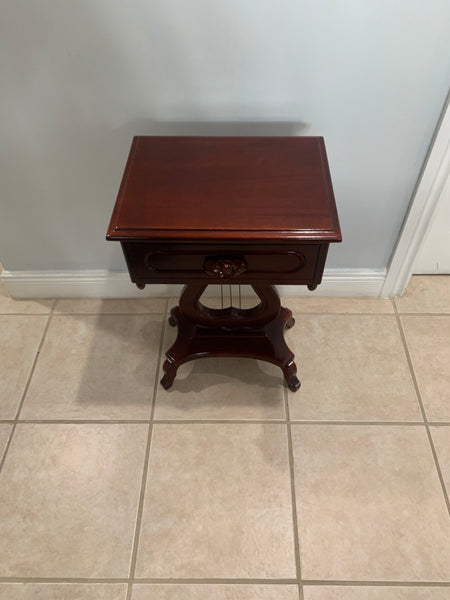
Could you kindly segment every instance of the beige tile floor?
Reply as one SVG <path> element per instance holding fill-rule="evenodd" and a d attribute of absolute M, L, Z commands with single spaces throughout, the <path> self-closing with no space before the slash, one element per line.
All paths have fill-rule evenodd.
<path fill-rule="evenodd" d="M 175 334 L 166 323 L 168 300 L 105 300 L 13 301 L 0 286 L 0 600 L 95 600 L 256 600 L 442 600 L 450 598 L 450 277 L 414 277 L 405 295 L 395 301 L 370 299 L 290 298 L 283 303 L 293 309 L 297 324 L 286 336 L 296 355 L 303 388 L 296 394 L 286 391 L 278 368 L 251 360 L 210 359 L 182 365 L 171 391 L 160 388 L 161 353 Z"/>

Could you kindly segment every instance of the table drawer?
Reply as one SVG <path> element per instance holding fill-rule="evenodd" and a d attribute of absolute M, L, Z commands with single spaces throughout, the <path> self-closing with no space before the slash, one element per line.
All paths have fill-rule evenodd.
<path fill-rule="evenodd" d="M 301 284 L 318 284 L 321 280 L 328 244 L 228 244 L 224 245 L 139 242 L 122 242 L 122 246 L 132 281 L 139 284 L 148 283 L 186 283 L 200 280 L 211 283 L 236 283 L 249 284 L 261 281 L 272 283 Z"/>

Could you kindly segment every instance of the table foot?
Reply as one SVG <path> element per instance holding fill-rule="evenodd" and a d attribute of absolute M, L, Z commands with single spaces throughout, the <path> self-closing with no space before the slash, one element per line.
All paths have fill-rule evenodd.
<path fill-rule="evenodd" d="M 283 372 L 286 383 L 291 392 L 297 392 L 300 388 L 301 384 L 299 380 L 296 375 L 297 373 L 297 369 L 294 361 L 292 360 L 283 368 Z"/>
<path fill-rule="evenodd" d="M 165 390 L 169 389 L 172 385 L 176 375 L 178 366 L 174 363 L 168 359 L 166 359 L 163 365 L 163 369 L 164 373 L 165 373 L 160 382 L 162 386 Z"/>
<path fill-rule="evenodd" d="M 176 317 L 177 307 L 175 307 L 170 310 L 170 314 L 168 320 L 169 326 L 170 324 L 173 328 L 174 327 L 176 326 L 178 322 Z"/>
<path fill-rule="evenodd" d="M 285 326 L 285 329 L 291 329 L 295 324 L 295 320 L 291 313 L 290 316 L 287 318 Z M 287 308 L 286 310 L 288 310 Z M 290 311 L 289 312 L 290 314 Z"/>

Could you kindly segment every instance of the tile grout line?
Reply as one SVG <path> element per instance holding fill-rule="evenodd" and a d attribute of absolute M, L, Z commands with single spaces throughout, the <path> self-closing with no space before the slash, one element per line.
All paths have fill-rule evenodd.
<path fill-rule="evenodd" d="M 297 309 L 294 313 L 298 316 L 304 317 L 311 316 L 328 316 L 332 317 L 337 316 L 370 316 L 391 317 L 395 316 L 394 311 L 385 312 L 371 311 L 363 311 L 359 312 L 353 311 L 314 311 L 309 311 L 303 312 Z"/>
<path fill-rule="evenodd" d="M 107 312 L 101 311 L 63 312 L 55 311 L 44 312 L 29 312 L 25 313 L 19 312 L 0 312 L 0 316 L 47 316 L 52 312 L 56 316 L 101 316 L 105 315 L 110 316 L 131 316 L 135 315 L 142 316 L 163 316 L 164 310 L 147 312 L 145 311 L 141 312 L 135 311 Z M 318 311 L 313 311 L 303 312 L 295 311 L 303 316 L 314 315 L 324 315 L 333 316 L 337 315 L 341 316 L 345 315 L 350 316 L 394 316 L 394 312 L 377 312 L 372 311 L 352 312 L 344 311 L 340 312 Z M 426 315 L 441 316 L 450 316 L 450 313 L 398 313 L 404 315 L 417 315 L 422 316 Z"/>
<path fill-rule="evenodd" d="M 335 586 L 346 587 L 350 586 L 359 587 L 415 587 L 419 588 L 436 587 L 441 587 L 445 588 L 450 587 L 450 581 L 403 581 L 393 580 L 395 581 L 388 580 L 384 581 L 380 580 L 331 580 L 304 580 L 304 585 L 311 586 Z"/>
<path fill-rule="evenodd" d="M 78 317 L 83 316 L 95 316 L 93 317 L 109 316 L 120 317 L 145 316 L 164 317 L 165 313 L 161 311 L 157 312 L 139 312 L 135 311 L 125 312 L 107 312 L 99 311 L 97 312 L 56 312 L 52 314 L 58 317 L 65 317 L 74 316 Z"/>
<path fill-rule="evenodd" d="M 16 413 L 15 417 L 12 421 L 12 428 L 8 437 L 8 439 L 3 452 L 3 456 L 0 457 L 0 474 L 6 459 L 7 455 L 12 442 L 17 425 L 20 421 L 18 419 L 32 378 L 38 358 L 46 336 L 51 320 L 56 300 L 53 300 L 52 308 L 51 309 L 47 316 L 47 321 L 31 366 L 30 370 Z"/>
<path fill-rule="evenodd" d="M 61 577 L 25 577 L 12 576 L 8 577 L 0 577 L 0 583 L 12 583 L 35 584 L 113 584 L 127 584 L 129 580 L 126 578 L 105 578 Z"/>
<path fill-rule="evenodd" d="M 440 466 L 437 454 L 432 437 L 428 420 L 418 383 L 413 364 L 407 341 L 400 315 L 396 311 L 397 322 L 408 363 L 411 375 L 414 385 L 420 409 L 421 410 L 430 447 L 441 488 L 449 516 L 450 514 L 450 502 L 449 498 Z"/>
<path fill-rule="evenodd" d="M 401 340 L 406 357 L 410 374 L 416 394 L 416 398 L 418 403 L 420 412 L 422 416 L 424 426 L 427 426 L 427 417 L 424 405 L 423 404 L 420 391 L 415 373 L 414 367 L 412 361 L 411 355 L 407 344 L 406 337 L 399 313 L 396 311 L 396 319 L 397 325 L 400 335 Z"/>
<path fill-rule="evenodd" d="M 277 419 L 204 419 L 155 419 L 152 421 L 156 424 L 226 424 L 279 424 L 287 424 L 287 420 Z"/>
<path fill-rule="evenodd" d="M 296 420 L 291 420 L 290 424 L 306 426 L 312 425 L 317 426 L 317 425 L 338 426 L 410 426 L 415 427 L 419 426 L 423 427 L 424 423 L 421 421 L 371 421 L 357 420 L 353 421 L 349 420 L 310 420 L 306 421 Z"/>
<path fill-rule="evenodd" d="M 302 579 L 301 574 L 300 547 L 296 498 L 295 483 L 294 462 L 292 436 L 290 419 L 289 404 L 289 400 L 287 388 L 283 381 L 286 421 L 286 428 L 288 447 L 288 452 L 289 468 L 291 492 L 292 514 L 294 548 L 297 580 L 299 595 L 299 600 L 302 600 L 303 596 L 303 592 L 301 582 Z"/>
<path fill-rule="evenodd" d="M 148 424 L 150 419 L 17 419 L 0 419 L 0 424 L 13 424 L 17 422 L 19 424 L 99 424 L 106 425 L 129 424 Z M 338 421 L 316 420 L 306 421 L 296 420 L 290 420 L 290 425 L 313 426 L 318 426 L 322 425 L 331 426 L 379 426 L 388 427 L 392 426 L 413 427 L 425 427 L 424 421 Z M 254 419 L 202 419 L 153 419 L 153 424 L 171 424 L 175 425 L 196 424 L 224 424 L 228 425 L 239 424 L 243 424 L 286 425 L 288 421 L 277 419 L 258 420 Z M 434 427 L 446 427 L 450 426 L 450 422 L 446 421 L 439 422 L 427 421 L 428 425 Z"/>
<path fill-rule="evenodd" d="M 206 578 L 202 579 L 190 578 L 135 578 L 132 582 L 127 578 L 95 578 L 55 577 L 51 578 L 39 577 L 12 577 L 0 577 L 0 583 L 40 583 L 44 584 L 65 583 L 71 583 L 92 584 L 99 583 L 122 584 L 132 583 L 143 584 L 170 584 L 187 585 L 191 584 L 208 585 L 212 584 L 253 585 L 298 585 L 297 579 L 261 579 Z"/>
<path fill-rule="evenodd" d="M 53 317 L 53 310 L 54 304 L 50 313 L 49 314 L 45 328 L 39 345 L 36 354 L 24 391 L 15 416 L 15 421 L 18 422 L 29 386 L 41 351 L 51 322 Z"/>
<path fill-rule="evenodd" d="M 147 486 L 147 482 L 150 458 L 150 454 L 153 430 L 153 420 L 159 381 L 160 368 L 163 350 L 163 346 L 167 324 L 168 302 L 167 300 L 162 322 L 160 337 L 158 358 L 156 368 L 151 409 L 149 419 L 149 423 L 144 463 L 139 501 L 133 543 L 130 565 L 129 578 L 127 589 L 126 600 L 131 600 L 132 591 L 135 574 L 143 515 L 144 504 Z"/>
<path fill-rule="evenodd" d="M 298 580 L 294 578 L 278 579 L 251 578 L 247 579 L 239 578 L 158 578 L 143 578 L 134 578 L 133 583 L 144 584 L 197 584 L 201 585 L 216 584 L 246 585 L 250 584 L 255 585 L 259 584 L 266 585 L 298 585 Z M 449 580 L 433 581 L 370 580 L 309 580 L 305 579 L 301 581 L 304 586 L 335 586 L 346 587 L 350 586 L 361 587 L 415 587 L 419 588 L 434 587 L 450 588 Z M 0 577 L 0 583 L 39 583 L 43 584 L 66 583 L 94 584 L 95 583 L 126 584 L 130 582 L 129 578 L 105 578 L 61 577 L 21 577 L 12 576 L 8 577 Z"/>
<path fill-rule="evenodd" d="M 397 305 L 397 301 L 396 300 L 398 296 L 396 293 L 395 295 L 390 298 L 391 303 L 393 307 L 394 313 L 396 314 L 400 313 L 399 312 Z"/>
<path fill-rule="evenodd" d="M 51 311 L 47 312 L 35 313 L 32 312 L 26 313 L 19 313 L 21 312 L 15 313 L 10 312 L 6 313 L 1 313 L 0 311 L 0 316 L 3 317 L 12 317 L 16 316 L 27 317 L 37 317 L 35 316 L 44 317 L 48 317 L 51 313 Z"/>
<path fill-rule="evenodd" d="M 436 311 L 436 312 L 417 311 L 411 310 L 413 311 L 402 311 L 397 305 L 397 301 L 396 299 L 400 297 L 396 295 L 391 300 L 394 308 L 395 314 L 403 316 L 450 316 L 450 312 L 448 311 L 440 312 Z"/>
<path fill-rule="evenodd" d="M 441 317 L 450 317 L 450 313 L 440 312 L 428 312 L 430 313 L 422 312 L 399 312 L 397 313 L 401 316 L 406 316 L 413 317 L 417 316 L 422 317 L 424 316 L 429 317 L 436 317 L 434 316 Z"/>
<path fill-rule="evenodd" d="M 106 425 L 149 424 L 149 418 L 145 419 L 61 419 L 18 419 L 17 424 L 62 424 L 85 425 L 90 425 L 94 424 L 99 425 Z M 12 420 L 0 420 L 0 423 L 17 422 Z"/>
<path fill-rule="evenodd" d="M 115 312 L 95 311 L 91 312 L 87 311 L 83 312 L 56 312 L 52 309 L 48 312 L 29 312 L 25 313 L 19 312 L 0 312 L 0 316 L 48 316 L 52 314 L 55 316 L 137 316 L 152 316 L 159 317 L 164 316 L 165 312 L 163 310 L 159 311 L 146 312 L 130 311 Z M 391 312 L 363 311 L 359 312 L 337 311 L 338 312 L 322 311 L 315 311 L 301 312 L 301 316 L 371 316 L 392 317 L 398 314 L 401 316 L 431 316 L 450 317 L 450 312 L 403 312 L 395 309 Z M 395 307 L 393 299 L 392 300 Z"/>
<path fill-rule="evenodd" d="M 371 311 L 361 312 L 338 312 L 322 311 L 324 312 L 311 311 L 303 312 L 299 311 L 295 311 L 295 315 L 303 317 L 314 316 L 327 316 L 331 317 L 342 316 L 346 316 L 350 317 L 357 316 L 365 316 L 394 317 L 395 315 L 394 311 L 390 312 L 376 312 Z"/>

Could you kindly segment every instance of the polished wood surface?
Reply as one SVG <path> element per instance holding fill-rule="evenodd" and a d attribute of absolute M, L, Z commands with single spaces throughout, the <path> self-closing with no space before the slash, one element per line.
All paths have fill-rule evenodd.
<path fill-rule="evenodd" d="M 121 242 L 132 280 L 135 284 L 152 282 L 167 283 L 185 283 L 207 279 L 211 284 L 225 282 L 239 284 L 251 284 L 260 281 L 265 281 L 274 284 L 293 284 L 316 285 L 320 283 L 328 247 L 328 243 L 317 244 L 267 243 L 241 243 L 231 242 L 219 244 L 211 242 L 200 244 L 177 243 L 172 241 L 163 243 L 159 242 Z M 217 267 L 226 260 L 231 264 L 241 264 L 241 269 L 232 269 L 228 272 Z"/>
<path fill-rule="evenodd" d="M 141 289 L 152 283 L 186 283 L 177 308 L 172 309 L 169 322 L 178 332 L 176 340 L 166 353 L 161 383 L 166 390 L 171 386 L 179 366 L 189 360 L 211 356 L 242 356 L 269 361 L 281 367 L 288 388 L 296 392 L 300 386 L 293 354 L 284 341 L 284 330 L 295 325 L 290 310 L 282 307 L 273 283 L 307 285 L 312 291 L 321 282 L 329 243 L 342 241 L 323 138 L 260 138 L 136 137 L 133 142 L 107 235 L 107 240 L 120 241 L 132 281 Z M 208 285 L 218 283 L 248 284 L 252 286 L 260 300 L 258 307 L 246 310 L 234 307 L 218 310 L 207 308 L 199 300 Z"/>
<path fill-rule="evenodd" d="M 340 241 L 341 237 L 324 143 L 321 137 L 157 137 L 140 136 L 134 138 L 115 208 L 107 235 L 108 239 L 121 240 L 232 240 L 267 241 L 287 239 L 302 241 Z"/>

